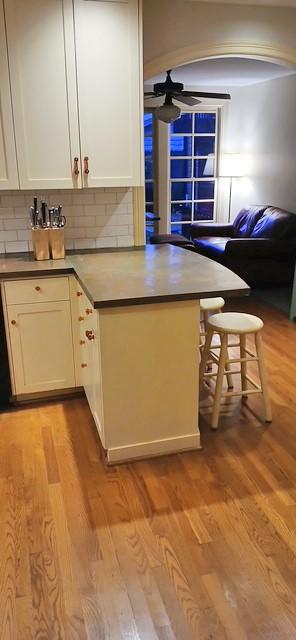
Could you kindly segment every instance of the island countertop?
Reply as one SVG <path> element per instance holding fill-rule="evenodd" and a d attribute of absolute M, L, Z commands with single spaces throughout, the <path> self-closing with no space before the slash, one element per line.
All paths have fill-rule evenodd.
<path fill-rule="evenodd" d="M 0 279 L 74 273 L 95 308 L 100 308 L 157 303 L 168 301 L 188 300 L 221 295 L 227 297 L 237 295 L 246 295 L 250 292 L 248 285 L 229 269 L 199 254 L 171 245 L 149 245 L 145 248 L 130 250 L 106 251 L 96 253 L 87 253 L 71 255 L 60 261 L 34 261 L 32 257 L 3 258 L 0 262 Z"/>

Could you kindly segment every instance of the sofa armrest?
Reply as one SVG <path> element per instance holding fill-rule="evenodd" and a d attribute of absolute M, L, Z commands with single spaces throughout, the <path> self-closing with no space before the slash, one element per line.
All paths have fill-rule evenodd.
<path fill-rule="evenodd" d="M 231 224 L 204 223 L 201 222 L 191 223 L 190 227 L 191 235 L 192 239 L 205 236 L 215 236 L 228 237 L 232 237 L 233 233 L 233 225 Z"/>
<path fill-rule="evenodd" d="M 296 241 L 292 241 L 290 242 L 266 238 L 236 238 L 228 241 L 225 248 L 225 257 L 238 258 L 287 258 L 290 256 L 296 255 Z"/>

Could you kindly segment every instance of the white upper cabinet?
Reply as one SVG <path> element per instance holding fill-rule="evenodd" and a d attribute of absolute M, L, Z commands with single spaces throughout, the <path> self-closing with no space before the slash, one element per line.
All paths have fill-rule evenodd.
<path fill-rule="evenodd" d="M 3 10 L 3 6 L 0 2 L 0 189 L 18 189 L 19 185 L 17 167 L 13 122 L 9 75 L 6 42 L 5 26 Z"/>
<path fill-rule="evenodd" d="M 7 33 L 12 95 L 20 185 L 21 189 L 56 188 L 68 188 L 79 185 L 79 176 L 73 180 L 72 176 L 74 157 L 79 157 L 79 133 L 77 112 L 72 4 L 70 0 L 4 0 Z"/>
<path fill-rule="evenodd" d="M 116 1 L 111 2 L 103 0 L 74 0 L 74 14 L 80 130 L 83 185 L 92 187 L 109 186 L 135 186 L 142 184 L 141 157 L 141 67 L 138 0 Z"/>

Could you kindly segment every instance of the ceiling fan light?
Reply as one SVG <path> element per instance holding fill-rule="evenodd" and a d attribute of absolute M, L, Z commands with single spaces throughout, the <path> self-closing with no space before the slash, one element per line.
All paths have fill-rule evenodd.
<path fill-rule="evenodd" d="M 166 123 L 169 124 L 177 120 L 181 115 L 181 109 L 177 106 L 173 104 L 165 104 L 156 108 L 155 113 L 156 119 Z"/>

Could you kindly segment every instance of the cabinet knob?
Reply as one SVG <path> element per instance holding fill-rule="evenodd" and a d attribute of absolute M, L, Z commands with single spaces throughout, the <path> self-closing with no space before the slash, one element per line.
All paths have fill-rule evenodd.
<path fill-rule="evenodd" d="M 78 157 L 74 157 L 73 173 L 76 177 L 77 176 L 79 175 L 79 170 L 78 165 L 79 159 Z"/>
<path fill-rule="evenodd" d="M 80 345 L 82 345 L 80 346 L 85 345 L 85 340 L 80 340 Z"/>
<path fill-rule="evenodd" d="M 90 341 L 95 339 L 95 338 L 94 334 L 92 330 L 86 330 L 85 334 L 88 339 L 89 341 L 90 339 Z"/>
<path fill-rule="evenodd" d="M 38 292 L 41 291 L 41 287 L 39 286 L 35 286 L 35 290 Z"/>
<path fill-rule="evenodd" d="M 89 315 L 93 313 L 92 309 L 88 308 L 87 307 L 85 311 L 87 316 L 88 315 Z"/>
<path fill-rule="evenodd" d="M 86 363 L 82 363 L 81 366 L 81 368 L 86 368 L 87 366 L 87 364 Z"/>
<path fill-rule="evenodd" d="M 16 323 L 17 325 L 16 320 L 11 320 L 11 325 L 16 325 Z"/>
<path fill-rule="evenodd" d="M 79 316 L 78 319 L 79 323 L 80 322 L 84 320 L 84 317 L 83 316 Z"/>
<path fill-rule="evenodd" d="M 85 156 L 84 159 L 84 172 L 87 176 L 89 173 L 89 168 L 88 163 L 89 159 L 88 156 Z"/>
<path fill-rule="evenodd" d="M 83 293 L 79 291 L 78 291 L 76 295 L 78 296 L 76 297 L 79 297 L 83 295 Z"/>

